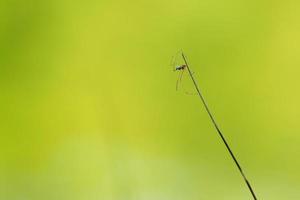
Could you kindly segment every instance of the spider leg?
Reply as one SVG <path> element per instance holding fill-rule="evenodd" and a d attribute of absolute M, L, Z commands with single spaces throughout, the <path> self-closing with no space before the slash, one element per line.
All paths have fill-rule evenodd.
<path fill-rule="evenodd" d="M 176 83 L 176 91 L 178 91 L 179 85 L 181 82 L 183 75 L 183 74 L 185 70 L 182 70 L 182 71 L 179 76 Z"/>
<path fill-rule="evenodd" d="M 181 57 L 182 50 L 181 52 L 181 50 L 177 52 L 176 53 L 176 54 L 172 56 L 172 58 L 170 62 L 171 67 L 172 65 L 172 70 L 175 71 L 176 71 L 176 67 L 180 65 L 181 64 L 183 63 L 179 62 L 179 60 Z"/>
<path fill-rule="evenodd" d="M 171 66 L 173 71 L 176 71 L 175 67 L 176 61 L 176 55 L 173 55 L 171 61 L 170 62 L 170 66 Z"/>

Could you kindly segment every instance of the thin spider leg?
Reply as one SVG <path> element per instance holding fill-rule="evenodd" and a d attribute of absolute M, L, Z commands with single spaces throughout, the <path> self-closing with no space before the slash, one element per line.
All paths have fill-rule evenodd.
<path fill-rule="evenodd" d="M 179 59 L 181 55 L 181 51 L 178 51 L 175 55 L 173 55 L 171 60 L 170 63 L 171 67 L 172 65 L 172 70 L 175 71 L 176 71 L 176 66 L 179 65 L 178 60 Z"/>
<path fill-rule="evenodd" d="M 176 85 L 176 91 L 178 91 L 179 85 L 181 82 L 183 75 L 183 74 L 185 70 L 182 70 L 177 80 Z"/>
<path fill-rule="evenodd" d="M 170 66 L 171 66 L 173 71 L 177 70 L 175 69 L 176 57 L 177 56 L 174 56 L 176 55 L 172 56 L 172 58 L 170 62 Z"/>
<path fill-rule="evenodd" d="M 180 77 L 180 81 L 181 83 L 182 79 L 185 69 L 183 69 Z"/>

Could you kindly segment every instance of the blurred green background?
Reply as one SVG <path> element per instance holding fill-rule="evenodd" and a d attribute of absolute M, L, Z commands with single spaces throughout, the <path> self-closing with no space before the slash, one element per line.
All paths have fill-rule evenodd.
<path fill-rule="evenodd" d="M 300 1 L 239 0 L 137 1 L 119 1 L 97 0 L 78 1 L 62 0 L 42 1 L 0 0 L 0 200 L 186 200 L 213 199 L 232 200 L 251 199 L 250 193 L 212 125 L 198 97 L 174 91 L 178 73 L 173 73 L 169 64 L 172 57 L 180 48 L 186 53 L 197 80 L 209 105 L 256 192 L 259 199 L 300 199 L 300 130 L 299 126 L 300 110 L 299 76 L 300 70 Z"/>

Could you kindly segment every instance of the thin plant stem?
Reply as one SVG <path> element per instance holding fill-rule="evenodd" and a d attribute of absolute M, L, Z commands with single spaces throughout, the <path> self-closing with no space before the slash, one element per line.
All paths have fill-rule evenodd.
<path fill-rule="evenodd" d="M 214 126 L 222 140 L 226 147 L 234 162 L 237 167 L 247 186 L 251 193 L 254 200 L 257 200 L 257 198 L 251 186 L 249 181 L 247 179 L 238 161 L 232 151 L 224 136 L 218 126 L 212 114 L 209 109 L 207 104 L 202 94 L 201 93 L 199 88 L 195 80 L 187 62 L 185 55 L 182 52 L 182 57 L 185 63 L 187 69 L 192 80 L 196 90 L 211 120 Z"/>

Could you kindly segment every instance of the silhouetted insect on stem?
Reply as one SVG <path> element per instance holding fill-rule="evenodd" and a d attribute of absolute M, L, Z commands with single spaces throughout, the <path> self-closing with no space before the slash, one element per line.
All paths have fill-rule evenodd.
<path fill-rule="evenodd" d="M 180 70 L 184 70 L 186 67 L 186 65 L 180 65 L 182 66 L 177 66 L 175 69 L 175 71 Z"/>
<path fill-rule="evenodd" d="M 186 65 L 181 63 L 180 64 L 178 59 L 180 55 L 181 51 L 178 51 L 173 57 L 170 65 L 172 66 L 174 72 L 175 71 L 179 71 L 179 75 L 176 83 L 176 91 L 180 90 L 179 89 L 179 86 L 182 80 L 186 67 Z"/>
<path fill-rule="evenodd" d="M 176 90 L 180 89 L 179 88 L 179 85 L 182 80 L 183 75 L 186 68 L 186 65 L 179 65 L 181 66 L 176 66 L 174 71 L 181 71 L 176 83 Z"/>
<path fill-rule="evenodd" d="M 244 180 L 254 200 L 257 200 L 256 196 L 252 187 L 246 177 L 240 165 L 224 136 L 218 126 L 210 110 L 209 109 L 207 104 L 196 82 L 192 72 L 191 71 L 187 62 L 185 55 L 181 51 L 181 55 L 184 62 L 185 63 L 177 66 L 176 66 L 174 71 L 181 71 L 181 73 L 177 81 L 176 86 L 176 90 L 178 87 L 178 83 L 181 81 L 183 73 L 184 72 L 186 68 L 195 88 L 199 97 L 200 97 L 201 101 L 203 104 L 218 134 L 222 140 L 226 148 L 234 162 Z"/>
<path fill-rule="evenodd" d="M 181 53 L 181 51 L 178 51 L 175 56 L 173 56 L 171 65 L 173 70 L 179 72 L 179 73 L 176 84 L 176 91 L 183 90 L 185 94 L 192 95 L 196 95 L 196 93 L 190 92 L 191 88 L 188 88 L 186 81 L 183 81 L 183 79 L 187 79 L 182 77 L 187 77 L 189 75 L 184 72 L 187 71 L 187 67 L 186 64 L 182 64 Z M 182 82 L 185 82 L 185 84 L 181 84 Z M 183 75 L 186 74 L 187 76 Z"/>

